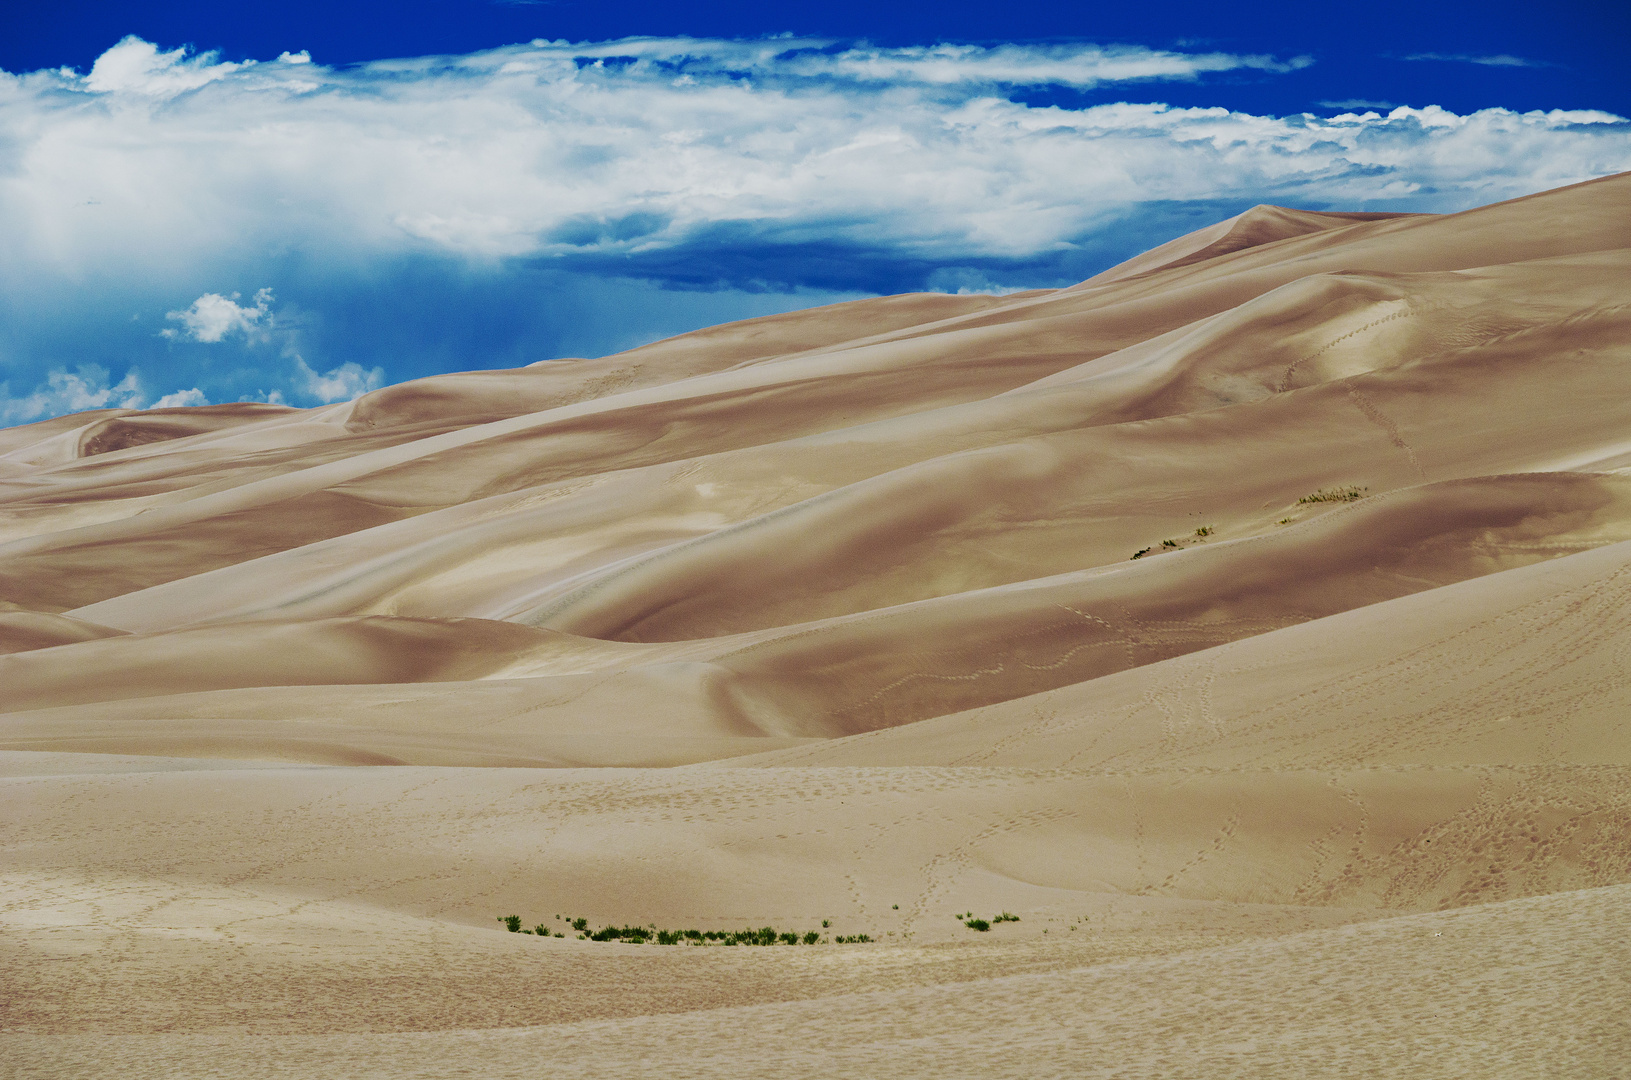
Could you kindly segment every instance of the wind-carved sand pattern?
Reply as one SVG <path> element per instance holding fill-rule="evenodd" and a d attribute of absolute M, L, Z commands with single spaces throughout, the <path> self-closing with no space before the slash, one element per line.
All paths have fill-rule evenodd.
<path fill-rule="evenodd" d="M 252 405 L 82 414 L 0 432 L 0 1061 L 25 1077 L 348 1076 L 1612 1076 L 1631 1058 L 1631 179 L 1631 175 L 1452 215 L 1343 215 L 1258 207 L 1070 288 L 997 297 L 895 296 L 721 326 L 610 357 L 422 379 L 317 410 Z M 593 926 L 821 931 L 819 948 L 680 947 L 578 939 L 576 917 Z M 511 933 L 495 919 L 513 914 L 553 935 Z"/>

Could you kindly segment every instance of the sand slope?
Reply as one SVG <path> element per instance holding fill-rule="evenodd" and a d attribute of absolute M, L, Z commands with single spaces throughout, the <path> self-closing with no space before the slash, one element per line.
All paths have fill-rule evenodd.
<path fill-rule="evenodd" d="M 1631 1047 L 1617 1004 L 1630 990 L 1631 673 L 1631 176 L 1617 176 L 1457 215 L 1371 215 L 1261 207 L 1169 243 L 1071 288 L 998 297 L 894 296 L 716 327 L 614 356 L 421 379 L 336 406 L 97 411 L 0 433 L 0 1051 L 16 1075 L 637 1076 L 1612 1075 Z M 570 918 L 721 930 L 763 926 L 879 940 L 768 949 L 639 946 L 503 933 L 496 916 L 565 929 Z M 982 934 L 954 915 L 1019 915 Z"/>

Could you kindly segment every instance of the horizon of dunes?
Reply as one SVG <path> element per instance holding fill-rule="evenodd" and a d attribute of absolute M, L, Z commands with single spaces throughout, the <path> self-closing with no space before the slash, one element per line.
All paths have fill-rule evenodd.
<path fill-rule="evenodd" d="M 0 1047 L 30 1075 L 1112 1076 L 1292 1076 L 1341 1065 L 1363 1075 L 1608 1075 L 1631 1054 L 1631 933 L 1631 178 L 1623 174 L 1455 214 L 1361 214 L 1257 206 L 1062 290 L 879 297 L 713 327 L 614 355 L 422 378 L 313 410 L 255 403 L 82 413 L 0 431 L 0 1018 Z M 878 939 L 809 949 L 662 948 L 503 933 L 496 915 L 566 930 L 567 920 L 727 931 L 769 925 Z M 1018 914 L 983 933 L 954 916 Z"/>

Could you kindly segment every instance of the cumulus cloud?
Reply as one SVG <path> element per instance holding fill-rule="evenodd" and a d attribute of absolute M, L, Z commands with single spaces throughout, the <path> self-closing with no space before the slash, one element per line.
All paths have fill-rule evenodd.
<path fill-rule="evenodd" d="M 155 400 L 147 407 L 155 409 L 183 407 L 202 406 L 210 404 L 205 394 L 195 387 L 189 389 L 176 391 L 162 396 Z"/>
<path fill-rule="evenodd" d="M 167 312 L 165 318 L 183 323 L 181 331 L 172 328 L 159 331 L 164 337 L 187 339 L 204 343 L 217 343 L 235 332 L 250 336 L 264 324 L 271 324 L 269 309 L 273 296 L 271 288 L 263 288 L 255 294 L 253 306 L 241 306 L 235 302 L 241 295 L 234 292 L 230 298 L 214 293 L 200 295 L 187 309 Z"/>
<path fill-rule="evenodd" d="M 108 372 L 99 365 L 81 365 L 74 373 L 61 368 L 49 371 L 44 382 L 23 397 L 11 398 L 8 383 L 0 383 L 0 424 L 14 424 L 67 413 L 104 408 L 141 408 L 144 398 L 138 374 L 133 370 L 117 383 L 110 385 Z"/>
<path fill-rule="evenodd" d="M 295 355 L 296 373 L 295 383 L 299 392 L 324 403 L 353 400 L 384 385 L 384 369 L 378 366 L 366 371 L 356 362 L 348 361 L 319 375 L 302 357 Z M 279 394 L 276 403 L 283 403 Z"/>
<path fill-rule="evenodd" d="M 186 46 L 162 53 L 155 45 L 131 34 L 98 57 L 83 84 L 85 89 L 97 93 L 131 93 L 157 97 L 166 97 L 197 88 L 247 66 L 234 63 L 218 63 L 216 52 L 192 56 Z"/>
<path fill-rule="evenodd" d="M 11 396 L 10 382 L 0 382 L 0 425 L 18 424 L 70 413 L 106 408 L 133 409 L 209 405 L 207 397 L 197 387 L 164 394 L 149 404 L 139 371 L 132 369 L 116 382 L 110 382 L 110 373 L 99 364 L 80 365 L 73 371 L 59 367 L 49 370 L 42 382 L 31 391 L 19 397 Z"/>

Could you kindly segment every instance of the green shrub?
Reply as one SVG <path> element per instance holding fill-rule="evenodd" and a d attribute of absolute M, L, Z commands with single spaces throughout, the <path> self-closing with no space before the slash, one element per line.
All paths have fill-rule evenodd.
<path fill-rule="evenodd" d="M 977 931 L 984 932 L 989 931 L 991 925 L 987 920 L 979 918 L 973 918 L 966 920 L 965 925 L 969 928 Z"/>
<path fill-rule="evenodd" d="M 498 917 L 498 921 L 504 924 L 509 931 L 513 933 L 521 931 L 521 918 L 515 914 L 510 916 Z"/>
<path fill-rule="evenodd" d="M 810 931 L 805 933 L 802 940 L 805 945 L 813 945 L 818 943 L 820 936 L 817 931 Z"/>
<path fill-rule="evenodd" d="M 1137 560 L 1150 553 L 1153 549 L 1149 547 L 1146 547 L 1134 553 L 1131 557 L 1132 560 Z"/>
<path fill-rule="evenodd" d="M 653 936 L 653 931 L 647 927 L 633 926 L 616 927 L 608 926 L 589 935 L 590 940 L 597 941 L 612 941 L 619 940 L 633 944 L 642 944 L 650 940 Z"/>

